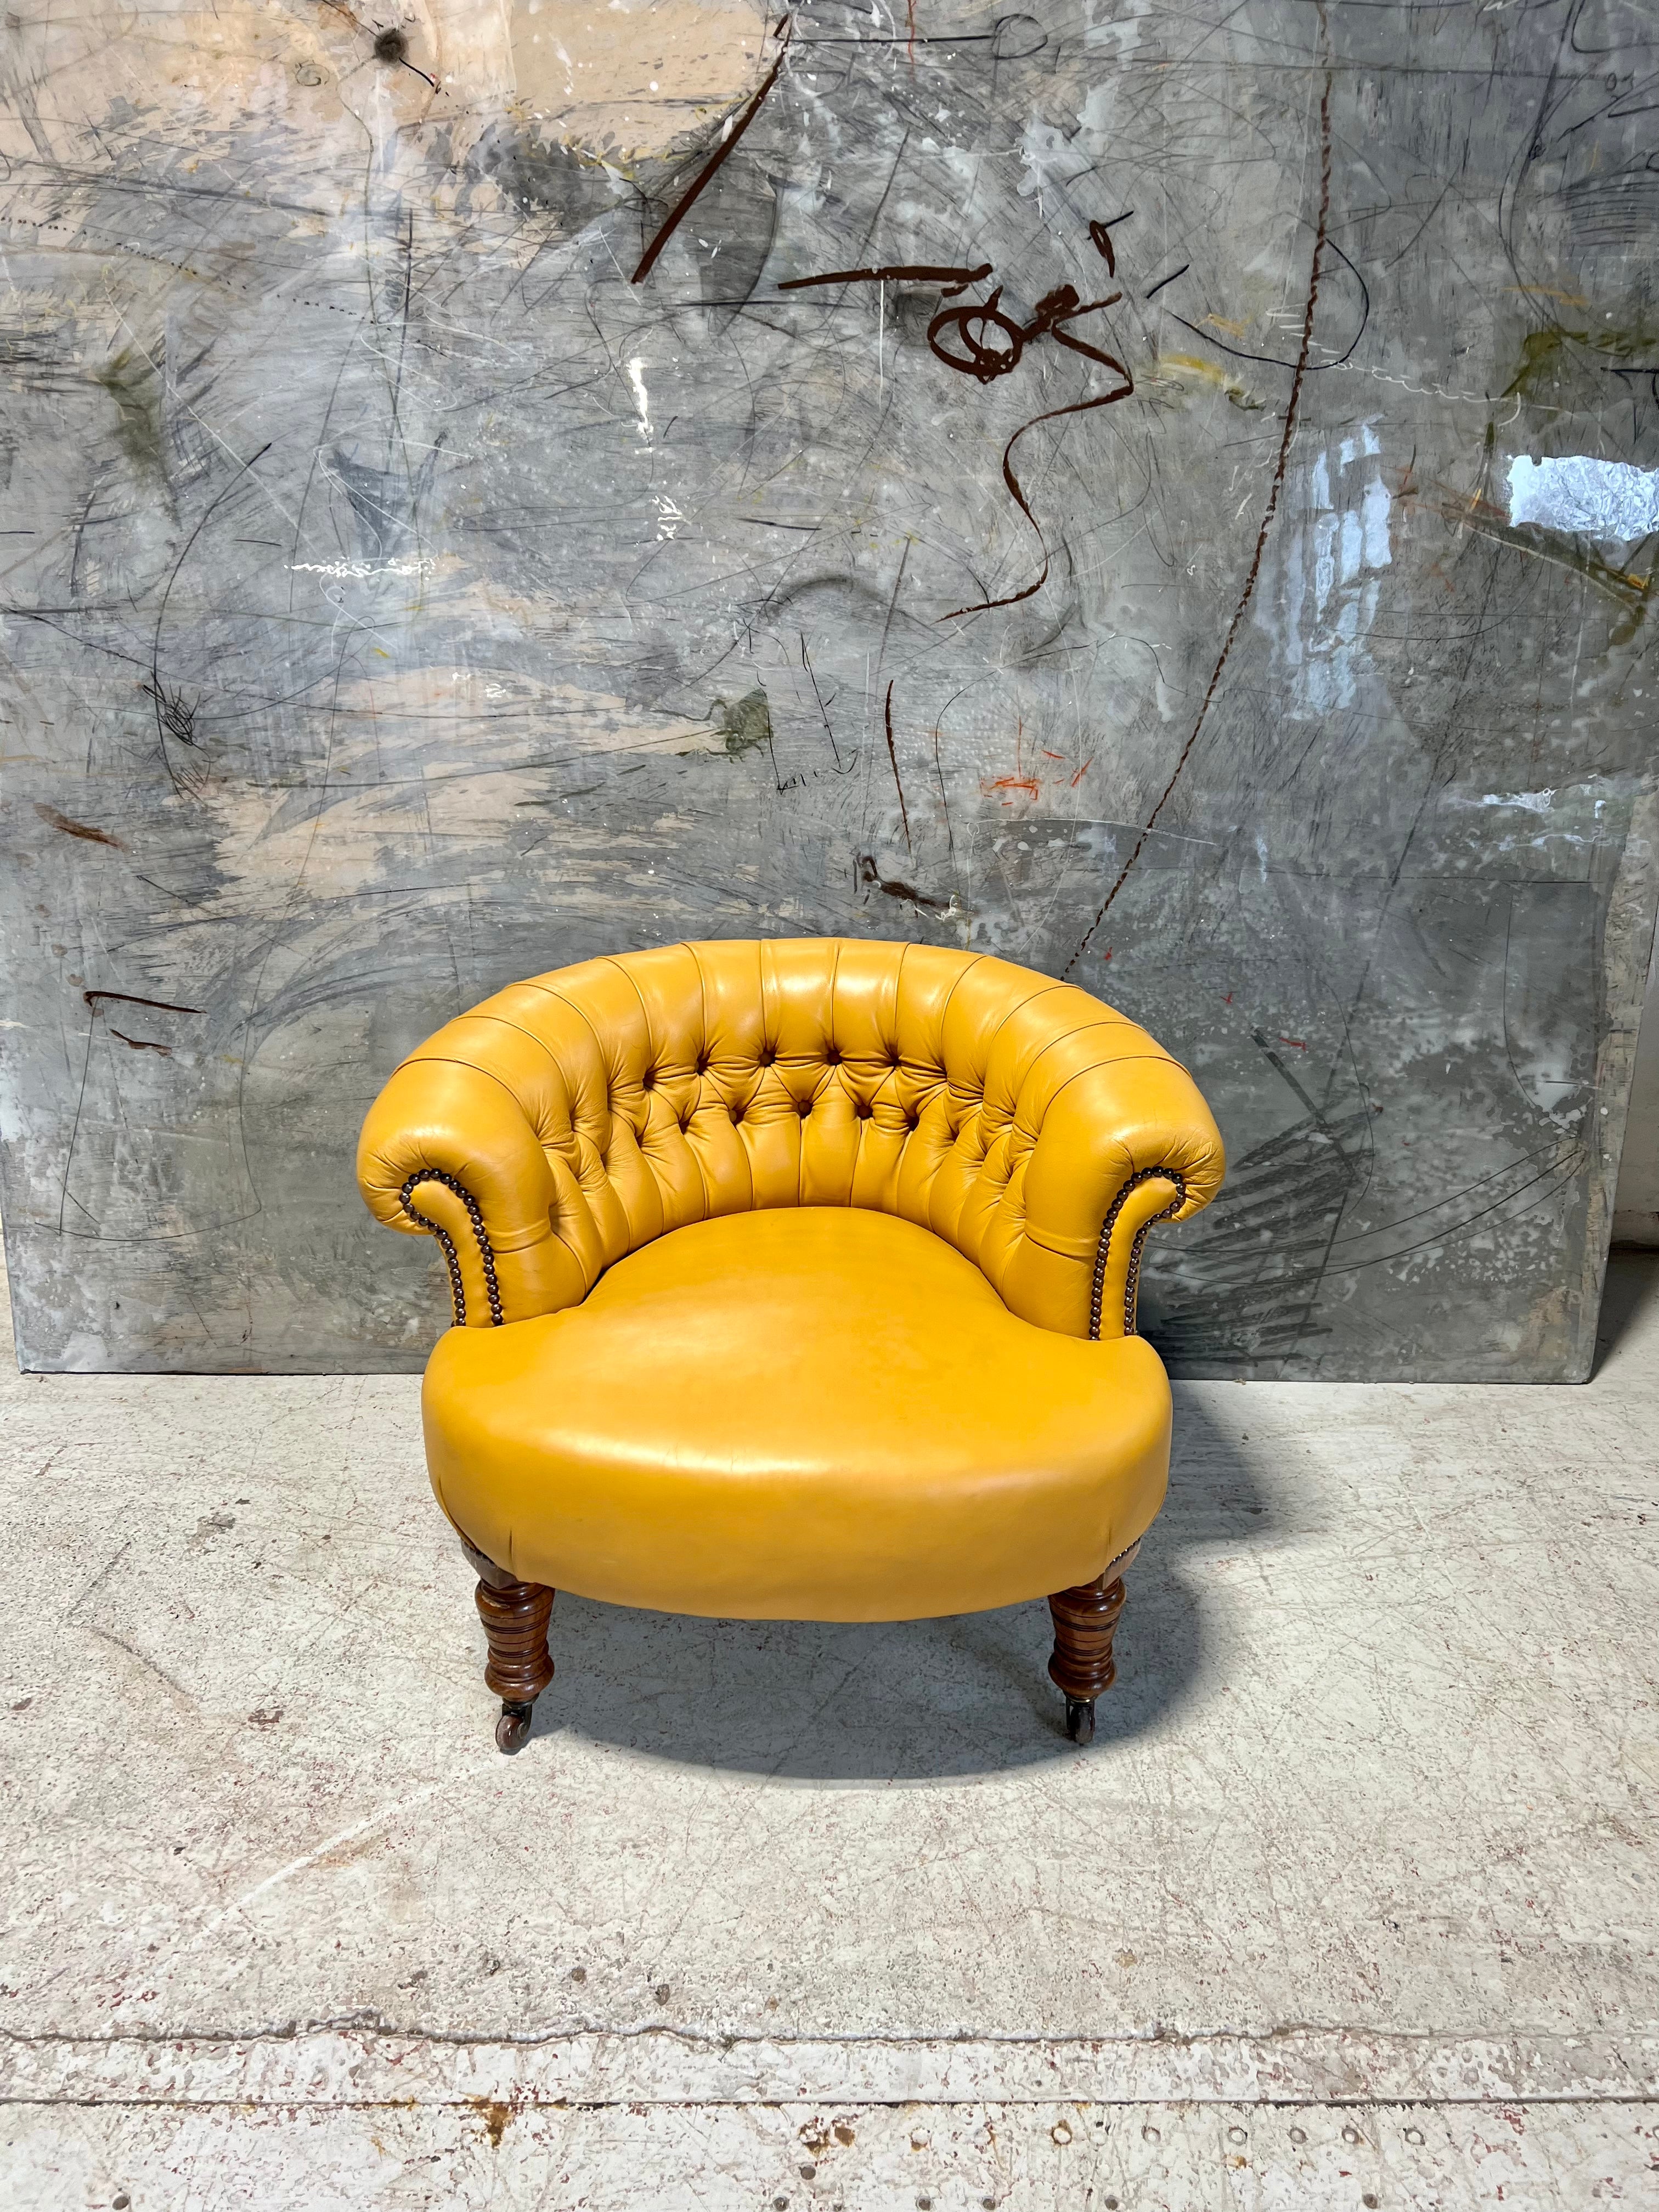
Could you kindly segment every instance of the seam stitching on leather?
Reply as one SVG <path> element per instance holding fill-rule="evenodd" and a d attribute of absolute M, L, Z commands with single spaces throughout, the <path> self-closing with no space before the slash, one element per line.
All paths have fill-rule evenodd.
<path fill-rule="evenodd" d="M 1071 1027 L 1056 1032 L 1040 1047 L 1027 1068 L 1015 1102 L 1015 1111 L 1017 1116 L 1019 1097 L 1034 1077 L 1043 1059 L 1063 1044 L 1091 1030 L 1110 1025 L 1098 1021 L 1078 1022 Z M 1074 1079 L 1075 1075 L 1091 1072 L 1102 1066 L 1116 1065 L 1119 1060 L 1147 1055 L 1119 1054 L 1095 1062 L 1094 1068 L 1074 1070 L 1074 1077 L 1066 1079 L 1067 1083 Z M 1135 1027 L 1122 1018 L 1116 1018 L 1123 1027 Z M 1039 994 L 1024 1003 L 1028 1006 L 1035 1002 L 1035 998 L 1044 994 Z"/>
<path fill-rule="evenodd" d="M 697 945 L 688 944 L 698 980 L 699 991 L 698 1059 L 703 1065 L 698 1071 L 700 1084 L 706 1069 L 708 1041 L 707 979 Z M 712 1218 L 713 1194 L 702 1161 L 688 1144 L 703 1192 L 703 1220 Z"/>
<path fill-rule="evenodd" d="M 842 951 L 846 940 L 838 937 L 831 940 L 832 951 L 829 984 L 829 1041 L 830 1048 L 839 1054 L 840 1046 L 836 1022 L 836 989 Z M 805 1205 L 805 1158 L 806 1140 L 802 1138 L 798 1170 L 798 1205 Z M 862 1144 L 862 1134 L 855 1134 L 853 1172 L 848 1180 L 847 1206 L 852 1210 L 852 1190 L 857 1178 L 857 1164 Z"/>
<path fill-rule="evenodd" d="M 1045 1121 L 1063 1093 L 1075 1083 L 1099 1073 L 1106 1066 L 1115 1068 L 1151 1060 L 1160 1065 L 1171 1065 L 1162 1054 L 1126 1055 L 1078 1070 L 1056 1088 L 1045 1111 Z M 1033 1140 L 1032 1148 L 1034 1152 L 1042 1133 L 1039 1128 Z M 1012 1118 L 1007 1126 L 1011 1133 L 1015 1125 Z"/>
<path fill-rule="evenodd" d="M 953 1090 L 951 1071 L 945 1057 L 945 1031 L 951 1006 L 958 990 L 975 965 L 981 964 L 988 955 L 966 955 L 951 987 L 940 1012 L 941 1064 L 946 1093 Z M 962 1216 L 966 1207 L 969 1192 L 981 1179 L 985 1155 L 983 1150 L 971 1176 L 964 1179 L 964 1187 L 950 1241 L 957 1250 L 964 1249 L 958 1241 Z M 982 1113 L 984 1100 L 982 1082 L 975 1095 L 975 1114 Z M 929 1191 L 929 1216 L 931 1224 L 932 1194 Z M 981 1264 L 975 1257 L 974 1264 Z"/>
<path fill-rule="evenodd" d="M 651 1046 L 651 1022 L 643 998 L 631 969 L 619 956 L 606 956 L 611 964 L 621 970 L 640 1007 L 647 1052 Z M 655 1190 L 660 1225 L 665 1211 L 662 1188 L 655 1170 L 645 1152 L 642 1135 L 635 1133 L 635 1141 L 644 1173 L 649 1176 Z M 656 1236 L 666 1233 L 664 1226 L 659 1225 Z M 639 1243 L 630 1246 L 630 1251 L 641 1249 Z M 647 1102 L 646 1118 L 648 1126 L 649 1106 Z M 617 1115 L 612 1109 L 613 1122 Z M 645 1242 L 655 1241 L 647 1237 Z M 631 1121 L 629 1125 L 632 1133 Z"/>

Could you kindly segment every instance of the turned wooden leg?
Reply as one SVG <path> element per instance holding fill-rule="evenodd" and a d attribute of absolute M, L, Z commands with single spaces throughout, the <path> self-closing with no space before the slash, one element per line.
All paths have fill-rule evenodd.
<path fill-rule="evenodd" d="M 1048 1667 L 1048 1674 L 1066 1696 L 1066 1733 L 1073 1741 L 1089 1742 L 1094 1735 L 1096 1698 L 1111 1686 L 1115 1674 L 1112 1641 L 1126 1595 L 1121 1570 L 1132 1561 L 1136 1547 L 1114 1561 L 1093 1583 L 1054 1594 L 1048 1599 L 1056 1637 Z"/>
<path fill-rule="evenodd" d="M 480 1575 L 474 1597 L 486 1633 L 489 1654 L 485 1670 L 486 1685 L 503 1700 L 495 1734 L 498 1747 L 504 1753 L 516 1752 L 529 1737 L 533 1701 L 553 1680 L 555 1671 L 545 1638 L 556 1592 L 548 1587 L 520 1582 L 462 1538 L 463 1547 Z"/>

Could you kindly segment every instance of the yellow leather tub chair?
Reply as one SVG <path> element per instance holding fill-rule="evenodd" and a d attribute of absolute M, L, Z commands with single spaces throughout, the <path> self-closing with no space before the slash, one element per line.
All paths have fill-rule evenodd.
<path fill-rule="evenodd" d="M 953 1614 L 1049 1596 L 1068 1734 L 1091 1737 L 1129 1562 L 1165 1495 L 1171 1402 L 1160 1359 L 1135 1333 L 1136 1277 L 1149 1226 L 1197 1212 L 1219 1186 L 1224 1148 L 1190 1077 L 1141 1029 L 1080 990 L 993 957 L 890 942 L 804 939 L 684 945 L 574 965 L 508 988 L 438 1031 L 395 1070 L 362 1127 L 357 1174 L 368 1207 L 389 1228 L 436 1237 L 448 1267 L 455 1317 L 427 1366 L 422 1403 L 432 1486 L 476 1567 L 501 1749 L 517 1749 L 553 1669 L 545 1639 L 556 1588 L 624 1605 L 723 1617 L 883 1620 Z"/>

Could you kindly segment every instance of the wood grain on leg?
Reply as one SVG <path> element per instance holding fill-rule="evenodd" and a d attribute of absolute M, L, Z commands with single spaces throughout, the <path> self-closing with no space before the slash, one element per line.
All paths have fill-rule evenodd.
<path fill-rule="evenodd" d="M 1089 1741 L 1093 1736 L 1095 1700 L 1115 1680 L 1113 1639 L 1126 1595 L 1121 1570 L 1132 1561 L 1138 1545 L 1112 1562 L 1095 1582 L 1054 1594 L 1048 1599 L 1056 1636 L 1048 1672 L 1066 1698 L 1066 1733 L 1073 1741 Z"/>
<path fill-rule="evenodd" d="M 553 1680 L 555 1670 L 545 1640 L 556 1592 L 550 1588 L 520 1582 L 462 1539 L 463 1547 L 480 1575 L 474 1597 L 489 1644 L 485 1682 L 503 1701 L 495 1733 L 498 1747 L 504 1752 L 516 1751 L 528 1739 L 533 1701 Z"/>

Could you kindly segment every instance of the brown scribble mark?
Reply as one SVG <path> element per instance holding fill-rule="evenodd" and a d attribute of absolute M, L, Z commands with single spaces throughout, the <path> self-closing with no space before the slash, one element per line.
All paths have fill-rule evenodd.
<path fill-rule="evenodd" d="M 942 620 L 1018 604 L 1036 595 L 1048 581 L 1051 559 L 1047 542 L 1012 463 L 1015 447 L 1026 433 L 1042 424 L 1112 405 L 1133 395 L 1135 386 L 1127 367 L 1115 356 L 1071 333 L 1063 325 L 1120 301 L 1121 291 L 1085 303 L 1070 283 L 1055 288 L 1039 301 L 1031 322 L 1020 325 L 1000 311 L 1001 287 L 997 288 L 984 304 L 944 310 L 928 325 L 928 342 L 935 355 L 951 367 L 986 386 L 1017 368 L 1027 343 L 1046 335 L 1068 349 L 1112 371 L 1119 380 L 1113 389 L 1038 415 L 1016 428 L 1005 447 L 1001 471 L 1009 492 L 1036 536 L 1043 556 L 1038 575 L 1022 590 L 952 610 Z M 941 341 L 944 333 L 953 330 L 962 351 Z"/>
<path fill-rule="evenodd" d="M 169 1045 L 154 1041 L 134 1038 L 112 1026 L 111 1034 L 131 1048 L 154 1051 L 170 1057 L 173 1048 Z"/>
<path fill-rule="evenodd" d="M 949 912 L 950 902 L 924 893 L 901 879 L 881 878 L 873 856 L 866 854 L 860 856 L 858 863 L 860 887 L 878 890 L 888 896 L 922 908 L 941 912 Z"/>
<path fill-rule="evenodd" d="M 735 122 L 726 126 L 720 143 L 647 246 L 629 281 L 636 285 L 647 276 L 670 238 L 735 149 L 775 84 L 787 52 L 793 28 L 793 15 L 785 15 L 774 31 L 780 46 L 772 67 Z"/>
<path fill-rule="evenodd" d="M 993 264 L 984 263 L 971 268 L 932 264 L 887 264 L 861 269 L 826 272 L 779 282 L 778 290 L 784 291 L 852 283 L 896 281 L 941 285 L 948 295 L 981 281 L 991 274 Z"/>
<path fill-rule="evenodd" d="M 204 1013 L 204 1010 L 171 1002 L 160 1001 L 108 989 L 93 988 L 83 990 L 82 995 L 88 1008 L 95 1011 L 95 1001 L 105 1000 L 136 1005 L 155 1010 L 173 1012 L 199 1016 Z"/>
<path fill-rule="evenodd" d="M 987 386 L 1016 369 L 1028 344 L 1043 337 L 1113 372 L 1119 381 L 1111 391 L 1036 416 L 1016 429 L 1005 447 L 1001 471 L 1011 495 L 1036 536 L 1042 552 L 1042 567 L 1036 580 L 1019 592 L 953 610 L 940 620 L 1018 604 L 1040 592 L 1049 576 L 1049 549 L 1012 464 L 1018 440 L 1040 424 L 1113 404 L 1132 395 L 1135 387 L 1128 368 L 1115 356 L 1075 336 L 1064 326 L 1086 315 L 1120 303 L 1121 291 L 1085 302 L 1073 284 L 1056 286 L 1038 301 L 1031 321 L 1022 324 L 1002 310 L 1000 284 L 982 301 L 944 308 L 931 319 L 927 333 L 929 348 L 944 364 Z M 817 274 L 781 283 L 780 291 L 821 285 L 896 281 L 937 283 L 951 298 L 992 274 L 992 264 L 981 264 L 972 268 L 928 264 L 888 264 Z M 1091 222 L 1089 234 L 1113 274 L 1116 267 L 1109 234 L 1110 225 L 1127 220 L 1133 209 L 1105 223 Z"/>
<path fill-rule="evenodd" d="M 50 826 L 71 836 L 122 850 L 125 848 L 121 840 L 112 834 L 69 817 L 46 803 L 38 801 L 33 804 L 37 816 Z"/>
<path fill-rule="evenodd" d="M 1001 288 L 997 287 L 985 303 L 943 310 L 928 324 L 927 338 L 932 351 L 949 366 L 987 385 L 1015 369 L 1028 342 L 1048 334 L 1079 353 L 1128 374 L 1113 357 L 1065 333 L 1059 325 L 1121 301 L 1121 291 L 1084 304 L 1073 285 L 1055 288 L 1039 301 L 1032 322 L 1022 325 L 1000 310 Z M 959 353 L 941 341 L 941 334 L 954 326 L 962 349 Z"/>
<path fill-rule="evenodd" d="M 1332 167 L 1331 102 L 1333 79 L 1323 9 L 1320 16 L 1326 58 L 1320 105 L 1320 181 L 1318 210 L 1302 330 L 1280 444 L 1249 567 L 1191 732 L 1181 751 L 1167 784 L 1144 824 L 1133 849 L 1075 951 L 1061 970 L 1062 979 L 1077 965 L 1134 866 L 1158 818 L 1170 800 L 1204 728 L 1222 676 L 1254 594 L 1287 468 L 1304 380 L 1308 369 L 1328 222 Z"/>
<path fill-rule="evenodd" d="M 890 680 L 885 696 L 884 708 L 885 737 L 900 805 L 908 851 L 914 851 L 908 823 L 907 808 L 897 766 L 892 721 L 892 699 L 894 683 Z"/>
<path fill-rule="evenodd" d="M 1091 221 L 1089 226 L 1090 237 L 1097 250 L 1107 263 L 1109 273 L 1115 274 L 1115 257 L 1109 233 L 1116 225 L 1131 218 L 1135 211 L 1132 208 L 1105 222 Z"/>

